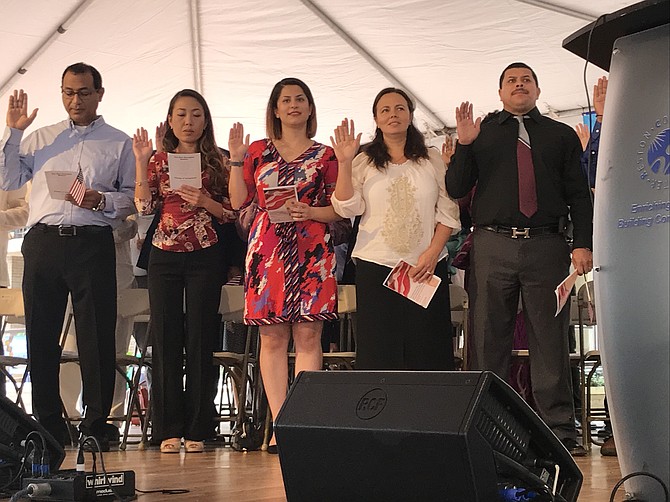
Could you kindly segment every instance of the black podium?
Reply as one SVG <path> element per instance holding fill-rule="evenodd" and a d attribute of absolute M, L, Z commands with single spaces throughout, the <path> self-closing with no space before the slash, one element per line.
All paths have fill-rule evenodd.
<path fill-rule="evenodd" d="M 669 423 L 670 367 L 670 324 L 668 310 L 670 303 L 670 194 L 669 186 L 670 152 L 670 2 L 666 0 L 647 0 L 607 15 L 565 39 L 563 47 L 610 72 L 602 129 L 596 179 L 594 223 L 594 252 L 596 313 L 607 395 L 622 475 L 642 471 L 658 477 L 670 485 Z M 638 500 L 663 500 L 664 496 L 659 483 L 648 477 L 634 477 L 625 484 L 626 490 Z"/>

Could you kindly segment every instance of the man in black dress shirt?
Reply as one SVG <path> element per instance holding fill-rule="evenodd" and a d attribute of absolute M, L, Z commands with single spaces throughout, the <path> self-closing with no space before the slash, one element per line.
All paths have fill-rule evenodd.
<path fill-rule="evenodd" d="M 472 368 L 493 371 L 505 379 L 509 376 L 515 318 L 520 294 L 528 333 L 533 395 L 540 416 L 573 455 L 585 455 L 585 451 L 576 441 L 568 342 L 569 308 L 564 308 L 555 318 L 556 304 L 554 289 L 569 273 L 570 249 L 562 234 L 569 214 L 575 228 L 571 262 L 580 275 L 592 269 L 592 208 L 588 187 L 580 168 L 581 145 L 576 133 L 568 126 L 541 115 L 536 106 L 540 91 L 534 71 L 524 63 L 513 63 L 504 70 L 500 78 L 499 94 L 505 110 L 474 120 L 472 103 L 464 102 L 456 110 L 458 143 L 446 177 L 448 193 L 454 198 L 463 197 L 476 185 L 472 208 L 474 230 L 469 291 L 474 314 Z M 525 148 L 530 144 L 526 162 L 534 175 L 531 211 L 519 199 L 527 200 L 527 184 L 520 182 L 523 153 L 518 150 L 521 137 L 525 137 Z"/>

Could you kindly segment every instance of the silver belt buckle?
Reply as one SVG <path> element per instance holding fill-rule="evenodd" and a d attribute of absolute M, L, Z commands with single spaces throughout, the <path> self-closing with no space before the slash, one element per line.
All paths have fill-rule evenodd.
<path fill-rule="evenodd" d="M 76 227 L 71 225 L 59 225 L 58 228 L 58 235 L 61 236 L 76 236 Z"/>
<path fill-rule="evenodd" d="M 512 227 L 512 232 L 511 237 L 515 239 L 521 237 L 528 239 L 530 238 L 530 228 L 527 227 L 520 229 L 517 227 Z"/>

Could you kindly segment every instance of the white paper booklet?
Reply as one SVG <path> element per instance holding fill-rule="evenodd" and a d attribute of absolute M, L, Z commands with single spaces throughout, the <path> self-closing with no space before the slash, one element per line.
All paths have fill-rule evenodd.
<path fill-rule="evenodd" d="M 557 309 L 555 314 L 555 318 L 560 313 L 570 296 L 570 293 L 575 283 L 578 276 L 577 271 L 574 271 L 565 279 L 558 285 L 555 291 L 557 303 Z"/>
<path fill-rule="evenodd" d="M 294 221 L 286 205 L 289 200 L 297 200 L 297 192 L 296 185 L 287 185 L 274 187 L 264 188 L 265 204 L 271 223 L 281 223 Z"/>
<path fill-rule="evenodd" d="M 67 171 L 45 171 L 47 186 L 51 199 L 64 200 L 69 193 L 73 183 L 77 175 L 77 172 Z"/>
<path fill-rule="evenodd" d="M 425 283 L 421 283 L 411 278 L 409 274 L 412 265 L 401 259 L 392 270 L 384 281 L 383 285 L 425 308 L 428 306 L 437 289 L 441 282 L 441 278 L 437 276 L 433 275 L 431 279 Z"/>
<path fill-rule="evenodd" d="M 201 163 L 201 153 L 186 154 L 176 153 L 168 153 L 168 160 L 170 188 L 174 190 L 184 185 L 188 185 L 197 188 L 202 188 Z"/>

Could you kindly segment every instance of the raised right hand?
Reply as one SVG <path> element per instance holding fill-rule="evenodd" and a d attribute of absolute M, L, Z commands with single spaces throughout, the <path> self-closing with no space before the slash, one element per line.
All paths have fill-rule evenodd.
<path fill-rule="evenodd" d="M 233 127 L 230 129 L 228 146 L 229 148 L 231 161 L 243 161 L 250 144 L 250 140 L 249 133 L 244 137 L 244 131 L 243 124 L 238 122 L 233 124 Z"/>
<path fill-rule="evenodd" d="M 605 102 L 608 84 L 608 80 L 606 76 L 604 76 L 599 78 L 597 84 L 594 85 L 593 94 L 593 106 L 596 113 L 596 119 L 601 123 L 604 112 Z"/>
<path fill-rule="evenodd" d="M 156 152 L 163 152 L 163 142 L 167 129 L 167 122 L 160 122 L 156 129 L 155 136 Z"/>
<path fill-rule="evenodd" d="M 460 104 L 460 107 L 457 107 L 455 112 L 456 118 L 458 142 L 463 145 L 470 145 L 477 137 L 479 135 L 481 123 L 481 117 L 480 117 L 473 121 L 473 105 L 467 101 Z"/>
<path fill-rule="evenodd" d="M 442 146 L 441 151 L 441 156 L 446 166 L 448 167 L 452 157 L 455 152 L 457 138 L 453 138 L 447 135 Z"/>
<path fill-rule="evenodd" d="M 580 140 L 582 146 L 582 150 L 585 151 L 587 147 L 590 137 L 590 132 L 588 127 L 584 124 L 579 123 L 575 126 L 575 130 Z"/>
<path fill-rule="evenodd" d="M 334 131 L 334 137 L 330 137 L 331 143 L 339 163 L 351 163 L 359 150 L 362 133 L 356 135 L 355 130 L 354 121 L 345 118 L 340 125 Z"/>
<path fill-rule="evenodd" d="M 133 136 L 133 150 L 136 160 L 140 162 L 144 165 L 148 164 L 148 162 L 153 152 L 153 147 L 152 140 L 148 136 L 148 131 L 141 127 Z"/>
<path fill-rule="evenodd" d="M 7 126 L 15 129 L 24 130 L 32 124 L 37 115 L 38 109 L 34 109 L 29 117 L 27 113 L 28 107 L 28 95 L 21 89 L 20 91 L 14 90 L 14 94 L 10 94 L 7 116 Z"/>

